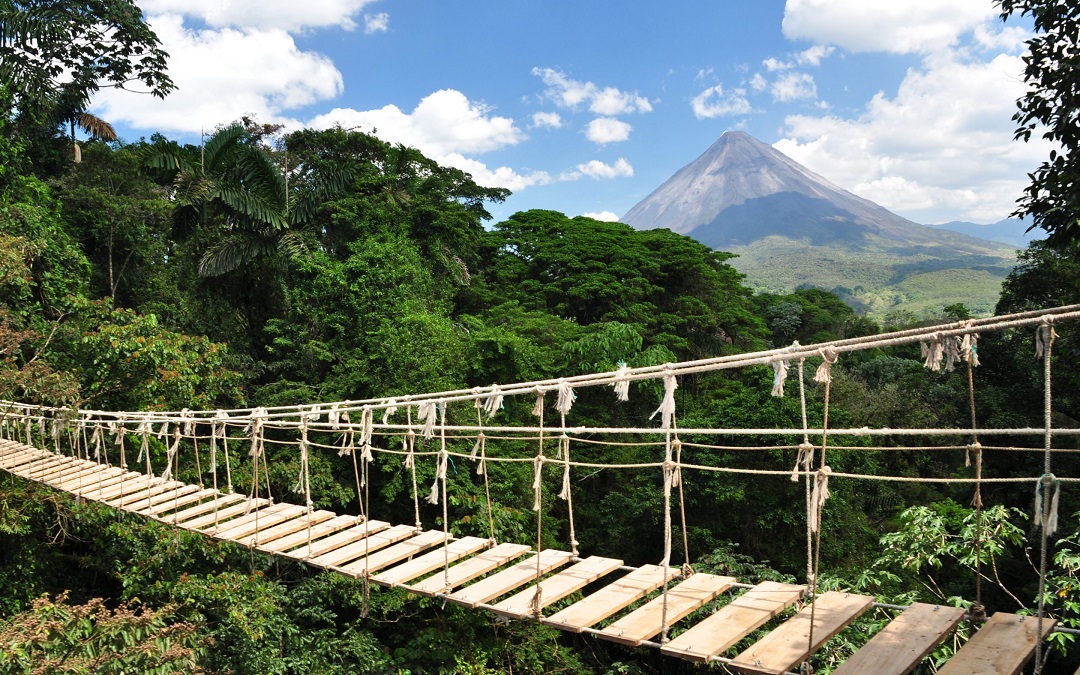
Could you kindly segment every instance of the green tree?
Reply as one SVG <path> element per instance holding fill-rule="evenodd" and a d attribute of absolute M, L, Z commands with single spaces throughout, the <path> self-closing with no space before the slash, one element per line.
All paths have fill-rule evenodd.
<path fill-rule="evenodd" d="M 1018 110 L 1012 118 L 1018 125 L 1014 137 L 1028 141 L 1035 132 L 1059 146 L 1050 152 L 1049 158 L 1030 174 L 1031 182 L 1018 202 L 1018 208 L 1014 215 L 1031 217 L 1033 224 L 1049 232 L 1048 242 L 1054 246 L 1080 239 L 1080 116 L 1080 11 L 1072 0 L 996 0 L 1003 21 L 1015 15 L 1030 17 L 1034 24 L 1035 36 L 1027 41 L 1028 52 L 1024 59 L 1025 65 L 1024 78 L 1029 87 L 1017 103 Z"/>

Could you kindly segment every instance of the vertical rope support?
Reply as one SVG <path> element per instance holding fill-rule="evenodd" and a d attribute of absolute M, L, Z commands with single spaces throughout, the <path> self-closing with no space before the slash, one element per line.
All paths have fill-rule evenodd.
<path fill-rule="evenodd" d="M 800 467 L 805 474 L 805 495 L 806 511 L 809 516 L 812 506 L 812 479 L 809 472 L 813 462 L 814 446 L 810 443 L 808 429 L 808 420 L 804 373 L 805 359 L 799 359 L 798 365 L 800 402 L 803 437 L 800 445 L 791 477 L 792 482 L 798 482 Z M 813 533 L 809 525 L 806 530 L 806 578 L 809 587 L 813 574 Z"/>
<path fill-rule="evenodd" d="M 660 407 L 653 413 L 653 418 L 657 413 L 661 413 L 661 425 L 665 432 L 665 458 L 663 466 L 664 542 L 664 553 L 661 565 L 663 569 L 663 581 L 660 644 L 665 644 L 668 639 L 668 607 L 670 580 L 670 566 L 672 547 L 671 493 L 675 477 L 675 466 L 673 454 L 672 431 L 675 414 L 675 404 L 674 393 L 678 385 L 674 375 L 668 367 L 664 375 L 665 393 Z"/>
<path fill-rule="evenodd" d="M 1052 402 L 1051 369 L 1053 340 L 1057 337 L 1051 317 L 1044 317 L 1043 322 L 1036 334 L 1036 354 L 1043 358 L 1044 394 L 1044 473 L 1036 487 L 1036 520 L 1040 527 L 1040 568 L 1039 573 L 1036 649 L 1034 674 L 1038 675 L 1042 673 L 1049 650 L 1043 655 L 1043 631 L 1045 612 L 1046 579 L 1048 572 L 1049 538 L 1057 529 L 1057 508 L 1060 485 L 1052 473 Z"/>
<path fill-rule="evenodd" d="M 976 574 L 975 602 L 971 610 L 972 615 L 977 618 L 985 617 L 985 610 L 982 600 L 982 580 L 983 534 L 984 525 L 981 487 L 983 464 L 982 447 L 978 438 L 977 414 L 973 370 L 979 363 L 977 352 L 977 334 L 966 334 L 961 338 L 952 338 L 959 341 L 960 356 L 966 365 L 972 439 L 968 454 L 975 453 L 975 489 L 972 501 L 975 511 L 975 534 Z"/>
<path fill-rule="evenodd" d="M 820 351 L 823 360 L 813 378 L 824 385 L 821 450 L 818 470 L 814 478 L 810 509 L 808 513 L 808 528 L 814 532 L 814 554 L 810 593 L 811 597 L 811 612 L 808 633 L 808 642 L 807 657 L 800 667 L 801 672 L 808 674 L 814 672 L 810 662 L 814 644 L 814 624 L 816 617 L 816 600 L 820 569 L 821 531 L 821 516 L 824 502 L 829 498 L 828 479 L 831 469 L 826 465 L 827 441 L 831 385 L 831 367 L 838 359 L 838 354 L 832 348 L 825 348 Z"/>
<path fill-rule="evenodd" d="M 414 505 L 415 526 L 419 531 L 422 527 L 422 523 L 419 504 L 415 449 L 416 434 L 412 426 L 412 407 L 407 405 L 406 408 L 408 430 L 402 441 L 408 453 L 405 460 L 405 468 L 409 469 L 411 474 L 412 490 L 412 494 Z"/>
<path fill-rule="evenodd" d="M 569 384 L 564 381 L 560 381 L 558 391 L 557 408 L 560 413 L 561 426 L 563 430 L 560 437 L 560 443 L 559 454 L 563 461 L 563 471 L 562 486 L 558 496 L 567 503 L 570 546 L 572 556 L 576 558 L 579 554 L 576 536 L 571 483 L 570 439 L 566 432 L 566 418 L 576 398 L 575 394 Z"/>
<path fill-rule="evenodd" d="M 446 442 L 446 401 L 442 399 L 439 403 L 440 413 L 440 455 L 441 465 L 439 475 L 441 482 L 443 522 L 444 582 L 445 589 L 449 593 L 449 571 L 450 563 L 448 546 L 450 542 L 451 533 L 449 527 L 447 481 L 447 465 L 449 458 Z"/>
<path fill-rule="evenodd" d="M 479 453 L 479 459 L 476 469 L 477 475 L 483 476 L 485 493 L 486 511 L 489 533 L 489 541 L 493 546 L 496 540 L 494 528 L 493 509 L 491 500 L 490 483 L 488 473 L 486 451 L 486 437 L 483 430 L 483 416 L 482 411 L 487 411 L 489 420 L 501 407 L 503 398 L 497 385 L 493 385 L 491 395 L 483 402 L 478 398 L 475 403 L 477 418 L 478 430 L 477 439 L 471 454 L 472 459 L 476 459 Z"/>
<path fill-rule="evenodd" d="M 537 513 L 536 537 L 537 541 L 536 546 L 535 590 L 530 606 L 534 616 L 539 617 L 541 613 L 542 603 L 540 583 L 541 577 L 542 521 L 542 471 L 545 460 L 544 451 L 544 391 L 538 386 L 536 392 L 537 396 L 532 413 L 538 417 L 538 453 L 534 461 L 534 478 L 533 482 L 534 498 L 533 510 Z"/>

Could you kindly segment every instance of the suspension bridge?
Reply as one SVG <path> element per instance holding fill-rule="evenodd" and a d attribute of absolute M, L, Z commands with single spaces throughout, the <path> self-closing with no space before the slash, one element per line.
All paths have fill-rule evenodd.
<path fill-rule="evenodd" d="M 0 423 L 0 469 L 22 478 L 166 524 L 360 579 L 366 585 L 397 587 L 513 620 L 533 620 L 562 630 L 636 647 L 652 647 L 671 657 L 721 665 L 741 673 L 809 673 L 814 653 L 868 611 L 888 612 L 891 619 L 834 673 L 908 674 L 966 621 L 972 636 L 936 671 L 945 675 L 1016 674 L 1032 661 L 1038 674 L 1051 654 L 1044 640 L 1053 631 L 1075 631 L 1059 626 L 1043 604 L 1060 490 L 1080 478 L 1053 474 L 1053 455 L 1073 451 L 1080 429 L 1051 427 L 1052 355 L 1057 326 L 1080 318 L 1080 305 L 937 325 L 880 335 L 701 360 L 548 380 L 381 399 L 233 410 L 126 412 L 50 408 L 7 402 Z M 896 607 L 859 593 L 819 589 L 821 536 L 831 481 L 938 481 L 972 486 L 977 496 L 984 483 L 1011 483 L 1034 494 L 1041 563 L 1038 607 L 1034 613 L 984 612 L 979 598 L 968 608 L 920 603 Z M 789 478 L 805 485 L 807 573 L 804 584 L 758 581 L 695 571 L 684 542 L 681 566 L 672 563 L 680 517 L 683 483 L 704 472 Z M 934 370 L 966 370 L 972 409 L 972 427 L 940 429 L 829 428 L 828 417 L 832 366 L 848 352 L 920 344 L 925 366 Z M 662 474 L 663 529 L 658 563 L 633 567 L 616 558 L 581 554 L 573 525 L 574 473 L 606 469 L 653 471 Z M 802 427 L 787 429 L 700 429 L 679 427 L 675 391 L 685 376 L 764 365 L 773 368 L 773 396 L 799 395 Z M 973 369 L 979 367 L 978 337 L 1000 331 L 1028 331 L 1043 367 L 1045 422 L 1043 428 L 976 428 Z M 826 460 L 838 437 L 859 437 L 886 444 L 844 450 L 898 449 L 906 437 L 954 438 L 950 447 L 974 457 L 973 476 L 939 478 L 863 475 L 832 470 Z M 488 468 L 499 461 L 532 465 L 536 542 L 498 542 L 492 520 Z M 572 425 L 575 393 L 587 388 L 610 389 L 615 400 L 627 401 L 631 384 L 651 381 L 664 391 L 657 410 L 639 426 L 603 428 Z M 774 438 L 772 444 L 739 446 L 745 450 L 792 450 L 795 465 L 760 468 L 695 464 L 682 459 L 687 437 Z M 343 515 L 313 507 L 310 458 L 314 453 L 337 454 L 353 468 L 361 514 Z M 456 536 L 450 525 L 448 465 L 472 465 L 487 494 L 489 536 Z M 377 519 L 370 504 L 371 466 L 378 461 L 396 461 L 411 478 L 415 523 L 397 524 Z M 644 437 L 656 451 L 655 461 L 627 464 L 574 460 L 571 453 L 583 444 L 613 446 Z M 1025 477 L 983 476 L 983 453 L 992 449 L 1043 453 L 1043 473 Z M 566 550 L 543 547 L 545 469 L 562 476 L 557 498 L 566 504 Z M 270 495 L 268 445 L 288 446 L 300 458 L 293 505 Z M 533 424 L 507 424 L 499 419 L 506 401 L 521 397 L 532 404 Z M 808 427 L 806 399 L 809 386 L 822 387 L 825 409 L 821 427 Z M 422 501 L 442 506 L 441 528 L 425 528 L 420 518 Z M 426 461 L 435 468 L 430 490 L 418 484 L 416 466 Z M 232 471 L 242 465 L 252 490 L 235 492 Z M 1042 447 L 1016 447 L 1016 438 L 1040 439 Z"/>

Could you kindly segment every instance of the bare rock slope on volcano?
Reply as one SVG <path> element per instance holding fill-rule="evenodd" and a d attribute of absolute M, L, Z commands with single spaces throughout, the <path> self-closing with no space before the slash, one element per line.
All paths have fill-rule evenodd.
<path fill-rule="evenodd" d="M 784 293 L 806 285 L 833 290 L 857 307 L 879 314 L 902 305 L 913 312 L 940 310 L 943 305 L 961 301 L 977 312 L 991 312 L 1003 279 L 1015 263 L 1015 249 L 1001 243 L 914 223 L 835 185 L 766 144 L 742 132 L 727 132 L 699 158 L 688 164 L 625 214 L 621 221 L 639 229 L 667 228 L 694 238 L 712 247 L 740 254 L 732 263 L 759 289 Z"/>

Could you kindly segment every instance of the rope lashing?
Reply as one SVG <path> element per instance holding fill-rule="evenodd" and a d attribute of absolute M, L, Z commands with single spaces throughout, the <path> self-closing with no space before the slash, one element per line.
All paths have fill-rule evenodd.
<path fill-rule="evenodd" d="M 792 482 L 799 482 L 800 471 L 805 472 L 809 472 L 811 468 L 814 456 L 815 446 L 805 439 L 798 447 L 798 452 L 794 466 L 792 470 L 791 477 Z"/>
<path fill-rule="evenodd" d="M 145 419 L 137 426 L 137 433 L 141 436 L 140 452 L 136 462 L 141 462 L 145 460 L 146 475 L 153 475 L 150 456 L 149 443 L 149 438 L 152 432 L 152 425 L 150 419 Z M 59 429 L 59 427 L 54 425 L 54 429 Z"/>
<path fill-rule="evenodd" d="M 945 347 L 941 336 L 935 334 L 932 338 L 930 342 L 920 342 L 920 350 L 921 356 L 924 360 L 924 366 L 932 371 L 937 372 L 941 370 L 943 360 L 945 352 Z"/>
<path fill-rule="evenodd" d="M 341 416 L 340 405 L 337 403 L 333 403 L 327 413 L 327 421 L 331 429 L 335 431 L 341 429 Z"/>
<path fill-rule="evenodd" d="M 108 430 L 113 439 L 114 444 L 118 447 L 120 459 L 120 467 L 126 470 L 127 466 L 125 448 L 125 442 L 126 430 L 123 423 L 119 421 L 110 421 L 108 424 Z M 39 418 L 39 427 L 43 429 L 43 422 L 44 418 Z"/>
<path fill-rule="evenodd" d="M 1042 360 L 1047 352 L 1050 344 L 1058 336 L 1051 321 L 1044 321 L 1044 323 L 1036 329 L 1034 347 L 1036 360 Z"/>
<path fill-rule="evenodd" d="M 832 347 L 826 347 L 818 351 L 823 360 L 817 369 L 813 378 L 815 382 L 822 383 L 826 383 L 831 382 L 831 369 L 838 359 L 838 353 Z"/>
<path fill-rule="evenodd" d="M 784 386 L 788 374 L 789 364 L 787 361 L 778 360 L 771 363 L 774 373 L 773 384 L 771 394 L 774 397 L 784 397 Z"/>
<path fill-rule="evenodd" d="M 446 478 L 448 460 L 449 454 L 444 448 L 438 453 L 436 472 L 427 501 L 430 505 L 439 505 L 439 500 L 440 482 Z"/>
<path fill-rule="evenodd" d="M 1036 521 L 1040 528 L 1040 557 L 1037 618 L 1037 631 L 1034 674 L 1040 675 L 1050 652 L 1043 653 L 1042 635 L 1045 613 L 1047 579 L 1051 544 L 1049 539 L 1057 529 L 1060 483 L 1052 473 L 1052 352 L 1054 341 L 1058 337 L 1053 325 L 1053 316 L 1043 316 L 1040 328 L 1036 329 L 1035 344 L 1036 359 L 1043 359 L 1044 397 L 1044 474 L 1039 480 L 1036 487 Z"/>
<path fill-rule="evenodd" d="M 831 468 L 827 465 L 821 467 L 816 473 L 812 492 L 809 527 L 812 532 L 817 533 L 820 531 L 820 521 L 821 513 L 824 503 L 830 496 L 830 492 L 828 486 L 829 477 L 832 472 Z"/>
<path fill-rule="evenodd" d="M 979 336 L 978 334 L 965 334 L 960 341 L 960 351 L 962 360 L 969 363 L 975 368 L 981 365 L 979 360 L 977 344 Z"/>
<path fill-rule="evenodd" d="M 177 424 L 173 426 L 172 442 L 168 445 L 166 460 L 167 465 L 161 476 L 163 480 L 167 481 L 172 478 L 174 465 L 179 447 L 180 440 L 182 436 L 181 431 L 181 425 Z"/>
<path fill-rule="evenodd" d="M 674 393 L 678 386 L 676 378 L 669 368 L 665 370 L 664 379 L 665 392 L 661 404 L 650 416 L 650 420 L 654 418 L 657 414 L 661 414 L 661 428 L 666 429 L 670 429 L 674 418 L 676 408 L 675 403 Z"/>
<path fill-rule="evenodd" d="M 421 435 L 423 439 L 428 440 L 434 438 L 434 429 L 437 418 L 437 409 L 438 403 L 434 401 L 420 403 L 418 407 L 418 415 L 423 424 Z"/>
<path fill-rule="evenodd" d="M 258 459 L 263 453 L 264 447 L 263 430 L 268 414 L 265 408 L 259 407 L 252 410 L 248 427 L 250 435 L 250 449 L 248 455 L 256 460 L 256 465 Z"/>
<path fill-rule="evenodd" d="M 624 402 L 629 401 L 629 386 L 630 382 L 628 377 L 629 367 L 624 361 L 620 360 L 618 363 L 618 367 L 612 384 L 617 400 Z"/>
<path fill-rule="evenodd" d="M 341 445 L 337 455 L 340 457 L 351 454 L 355 455 L 354 449 L 355 447 L 355 427 L 351 424 L 351 420 L 348 411 L 336 413 L 336 429 L 342 429 L 341 423 L 342 419 L 347 425 L 341 437 Z"/>
<path fill-rule="evenodd" d="M 93 449 L 93 457 L 96 462 L 101 462 L 101 457 L 102 449 L 104 445 L 104 427 L 99 423 L 95 423 L 91 437 L 91 441 Z M 30 428 L 28 424 L 26 428 Z"/>
<path fill-rule="evenodd" d="M 537 386 L 535 389 L 536 395 L 536 399 L 532 411 L 532 415 L 538 417 L 543 417 L 544 398 L 545 392 L 541 387 Z"/>

